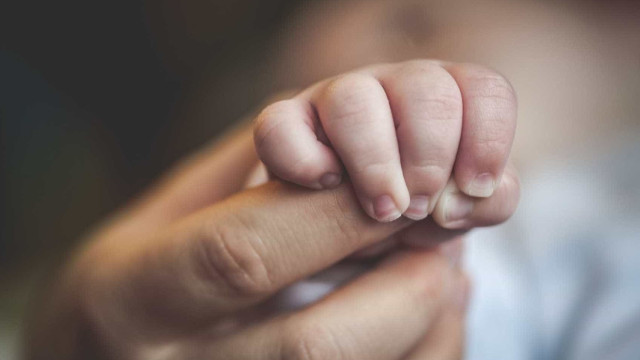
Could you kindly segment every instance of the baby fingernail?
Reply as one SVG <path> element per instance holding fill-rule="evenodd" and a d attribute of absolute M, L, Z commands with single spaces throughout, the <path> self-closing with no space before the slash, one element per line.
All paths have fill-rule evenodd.
<path fill-rule="evenodd" d="M 466 193 L 471 196 L 478 197 L 488 197 L 492 195 L 495 188 L 495 183 L 494 179 L 492 175 L 488 173 L 484 173 L 475 177 L 475 179 L 468 185 Z"/>
<path fill-rule="evenodd" d="M 446 197 L 444 205 L 444 219 L 447 225 L 448 224 L 462 220 L 468 217 L 472 213 L 474 205 L 473 200 L 469 198 L 463 194 L 457 193 L 450 193 L 445 195 Z"/>
<path fill-rule="evenodd" d="M 383 222 L 387 222 L 395 220 L 401 216 L 401 214 L 392 198 L 387 195 L 383 195 L 376 198 L 373 202 L 373 208 L 374 214 L 376 219 Z"/>
<path fill-rule="evenodd" d="M 320 179 L 320 184 L 325 188 L 331 188 L 335 187 L 340 184 L 341 180 L 341 176 L 339 174 L 331 173 L 325 173 Z"/>
<path fill-rule="evenodd" d="M 410 202 L 408 209 L 404 213 L 405 217 L 414 220 L 422 220 L 428 216 L 429 198 L 423 195 L 415 195 L 411 197 Z"/>

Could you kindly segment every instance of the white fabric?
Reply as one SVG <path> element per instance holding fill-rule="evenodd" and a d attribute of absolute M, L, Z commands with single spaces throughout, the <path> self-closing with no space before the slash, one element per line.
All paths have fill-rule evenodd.
<path fill-rule="evenodd" d="M 506 225 L 497 228 L 477 231 L 469 238 L 466 265 L 475 285 L 468 326 L 468 343 L 467 358 L 475 360 L 486 359 L 640 359 L 640 184 L 640 148 L 631 146 L 610 157 L 578 163 L 559 163 L 531 176 L 523 175 L 522 201 L 516 214 Z"/>

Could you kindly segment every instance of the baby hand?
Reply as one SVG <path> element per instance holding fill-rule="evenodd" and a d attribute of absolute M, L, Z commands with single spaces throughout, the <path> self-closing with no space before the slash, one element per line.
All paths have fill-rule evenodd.
<path fill-rule="evenodd" d="M 490 197 L 498 187 L 507 162 L 515 130 L 517 105 L 515 92 L 507 80 L 496 72 L 476 65 L 449 63 L 425 60 L 417 60 L 408 62 L 373 66 L 325 80 L 310 87 L 291 99 L 277 102 L 265 108 L 257 118 L 254 133 L 256 147 L 261 160 L 274 175 L 300 185 L 316 189 L 336 187 L 340 182 L 345 168 L 363 208 L 370 216 L 380 221 L 393 221 L 402 215 L 415 220 L 423 219 L 434 210 L 446 185 L 454 181 L 461 192 L 473 197 Z"/>

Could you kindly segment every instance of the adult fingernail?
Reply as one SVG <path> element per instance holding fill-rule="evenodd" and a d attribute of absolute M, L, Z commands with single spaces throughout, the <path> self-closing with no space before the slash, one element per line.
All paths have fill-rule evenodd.
<path fill-rule="evenodd" d="M 494 191 L 495 187 L 495 181 L 492 175 L 488 173 L 482 173 L 474 178 L 474 180 L 467 186 L 466 193 L 471 196 L 478 197 L 488 197 L 492 195 Z"/>
<path fill-rule="evenodd" d="M 447 193 L 445 198 L 443 214 L 444 218 L 446 224 L 452 224 L 466 219 L 473 212 L 474 204 L 473 200 L 463 194 L 459 193 Z"/>
<path fill-rule="evenodd" d="M 423 195 L 415 195 L 411 197 L 409 206 L 407 210 L 405 211 L 404 216 L 410 219 L 415 220 L 422 220 L 428 216 L 429 198 Z"/>
<path fill-rule="evenodd" d="M 320 179 L 320 184 L 325 188 L 332 188 L 338 186 L 341 182 L 341 177 L 339 174 L 331 173 L 325 173 Z"/>
<path fill-rule="evenodd" d="M 383 195 L 376 198 L 373 202 L 373 206 L 374 214 L 376 219 L 382 222 L 389 222 L 395 220 L 401 216 L 401 214 L 392 198 L 387 195 Z"/>

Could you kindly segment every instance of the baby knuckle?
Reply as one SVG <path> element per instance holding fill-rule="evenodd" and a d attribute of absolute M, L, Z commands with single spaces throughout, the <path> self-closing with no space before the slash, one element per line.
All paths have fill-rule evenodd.
<path fill-rule="evenodd" d="M 435 91 L 430 95 L 425 96 L 423 103 L 425 115 L 426 113 L 429 119 L 434 120 L 440 119 L 443 120 L 459 120 L 461 118 L 463 105 L 460 95 L 440 87 L 439 91 Z"/>
<path fill-rule="evenodd" d="M 492 105 L 502 110 L 506 110 L 510 112 L 515 112 L 517 105 L 517 96 L 515 91 L 510 82 L 503 76 L 491 70 L 480 68 L 474 72 L 470 78 L 469 89 L 475 96 L 486 101 L 488 105 Z"/>
<path fill-rule="evenodd" d="M 356 96 L 369 93 L 380 86 L 377 80 L 371 76 L 359 73 L 348 73 L 337 77 L 329 82 L 325 91 L 325 95 L 332 95 L 340 97 L 356 97 Z"/>
<path fill-rule="evenodd" d="M 364 74 L 354 73 L 339 76 L 329 82 L 320 96 L 321 102 L 327 106 L 331 107 L 334 117 L 340 119 L 349 117 L 364 112 L 368 112 L 368 107 L 373 99 L 375 100 L 382 90 L 381 86 L 375 78 Z"/>
<path fill-rule="evenodd" d="M 433 68 L 440 67 L 436 61 L 425 59 L 414 59 L 412 60 L 405 61 L 399 64 L 399 66 L 402 70 L 417 71 L 423 71 L 428 72 L 433 71 Z"/>
<path fill-rule="evenodd" d="M 434 61 L 426 60 L 414 60 L 406 62 L 399 65 L 395 72 L 396 77 L 406 79 L 414 79 L 418 80 L 425 79 L 434 80 L 439 84 L 441 83 L 452 89 L 452 93 L 457 87 L 455 81 L 451 75 L 441 66 Z"/>
<path fill-rule="evenodd" d="M 451 75 L 443 68 L 433 62 L 423 61 L 418 62 L 414 61 L 404 65 L 399 69 L 397 74 L 394 78 L 390 80 L 392 87 L 401 87 L 404 96 L 409 101 L 415 104 L 420 108 L 420 112 L 426 115 L 426 118 L 449 120 L 461 118 L 463 104 L 459 87 Z"/>
<path fill-rule="evenodd" d="M 271 104 L 261 111 L 261 112 L 255 119 L 253 128 L 254 130 L 254 137 L 257 149 L 260 150 L 262 144 L 271 136 L 277 133 L 277 129 L 285 124 L 285 120 L 289 117 L 292 111 L 293 104 L 293 100 L 283 100 Z"/>
<path fill-rule="evenodd" d="M 497 126 L 493 126 L 497 128 L 492 131 L 488 128 L 485 128 L 484 132 L 475 139 L 472 147 L 477 161 L 481 161 L 487 165 L 500 166 L 503 164 L 503 155 L 510 148 L 512 140 L 505 130 Z"/>

